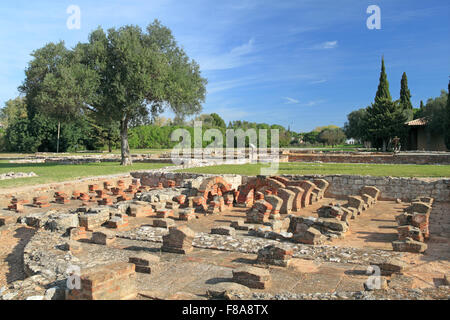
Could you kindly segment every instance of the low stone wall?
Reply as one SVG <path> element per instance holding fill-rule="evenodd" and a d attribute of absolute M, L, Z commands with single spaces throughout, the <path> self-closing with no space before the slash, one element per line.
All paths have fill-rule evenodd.
<path fill-rule="evenodd" d="M 410 201 L 419 196 L 427 196 L 432 197 L 437 201 L 450 201 L 450 178 L 406 178 L 347 175 L 284 175 L 282 176 L 294 180 L 308 180 L 320 178 L 328 181 L 330 185 L 326 193 L 327 196 L 338 197 L 343 197 L 351 195 L 357 195 L 363 186 L 368 185 L 377 187 L 381 191 L 381 195 L 380 199 L 385 200 L 390 200 L 401 199 L 405 201 Z"/>
<path fill-rule="evenodd" d="M 281 175 L 292 180 L 303 180 L 326 179 L 330 184 L 325 196 L 335 197 L 339 198 L 358 194 L 363 186 L 368 185 L 375 186 L 381 190 L 381 200 L 390 200 L 401 199 L 405 201 L 410 201 L 419 196 L 427 196 L 435 198 L 436 201 L 450 201 L 450 178 L 405 178 L 364 176 L 351 175 Z M 140 178 L 142 183 L 152 185 L 169 180 L 177 181 L 177 185 L 192 187 L 196 187 L 206 178 L 217 176 L 223 177 L 227 182 L 232 184 L 233 188 L 240 184 L 246 184 L 249 177 L 236 175 L 222 175 L 167 172 L 140 172 L 130 173 L 135 178 Z"/>
<path fill-rule="evenodd" d="M 407 154 L 409 153 L 393 154 L 367 153 L 292 153 L 288 155 L 289 162 L 313 162 L 336 163 L 363 163 L 386 164 L 435 164 L 450 165 L 450 153 L 441 153 L 437 154 L 429 153 L 419 154 L 421 153 Z"/>

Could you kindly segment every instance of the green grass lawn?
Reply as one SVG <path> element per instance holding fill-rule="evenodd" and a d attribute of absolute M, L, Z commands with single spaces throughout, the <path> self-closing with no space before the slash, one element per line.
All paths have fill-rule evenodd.
<path fill-rule="evenodd" d="M 92 152 L 86 151 L 88 152 L 78 152 L 56 153 L 44 153 L 48 156 L 56 157 L 61 156 L 61 157 L 68 156 L 77 156 L 100 155 L 107 155 L 111 153 L 106 152 Z M 170 149 L 130 149 L 131 154 L 160 154 L 172 151 Z M 17 153 L 13 152 L 9 153 L 8 152 L 0 153 L 0 158 L 15 158 L 32 157 L 36 155 L 35 153 Z M 111 154 L 115 154 L 116 155 L 121 153 L 120 149 L 112 150 Z"/>
<path fill-rule="evenodd" d="M 300 163 L 280 163 L 279 166 L 278 174 L 324 174 L 322 175 L 333 174 L 364 175 L 379 176 L 412 177 L 450 177 L 450 165 L 401 165 L 379 164 L 343 164 L 325 163 L 321 164 L 315 163 Z M 222 165 L 196 168 L 179 170 L 179 172 L 188 172 L 212 174 L 237 174 L 253 176 L 260 174 L 260 169 L 264 166 L 270 166 L 266 164 L 245 164 L 243 165 Z"/>
<path fill-rule="evenodd" d="M 0 174 L 11 172 L 33 172 L 37 174 L 37 177 L 0 180 L 0 188 L 8 188 L 21 186 L 64 181 L 87 177 L 126 173 L 132 171 L 150 169 L 155 169 L 171 165 L 172 164 L 156 163 L 136 163 L 131 166 L 120 166 L 119 162 L 114 162 L 94 163 L 75 165 L 46 164 L 42 163 L 18 164 L 8 163 L 8 161 L 0 161 Z"/>

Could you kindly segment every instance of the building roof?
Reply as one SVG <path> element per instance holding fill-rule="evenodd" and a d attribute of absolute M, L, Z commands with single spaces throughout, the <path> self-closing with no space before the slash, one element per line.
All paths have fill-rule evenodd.
<path fill-rule="evenodd" d="M 405 123 L 406 125 L 411 126 L 424 126 L 428 123 L 427 122 L 426 118 L 418 118 L 420 119 L 415 119 L 411 121 Z"/>

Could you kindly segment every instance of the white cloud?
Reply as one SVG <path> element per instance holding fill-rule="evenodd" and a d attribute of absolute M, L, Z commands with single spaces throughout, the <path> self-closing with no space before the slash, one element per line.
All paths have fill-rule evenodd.
<path fill-rule="evenodd" d="M 318 79 L 320 80 L 315 80 L 308 83 L 310 84 L 319 84 L 327 82 L 327 80 L 325 79 Z"/>
<path fill-rule="evenodd" d="M 327 41 L 317 45 L 313 46 L 312 49 L 333 49 L 337 47 L 338 45 L 338 41 L 336 40 L 332 41 Z"/>
<path fill-rule="evenodd" d="M 287 100 L 286 104 L 298 104 L 300 101 L 296 99 L 288 97 L 284 97 L 285 100 Z"/>
<path fill-rule="evenodd" d="M 253 56 L 249 55 L 254 52 L 254 40 L 252 37 L 248 42 L 236 47 L 232 48 L 229 52 L 220 54 L 212 54 L 208 56 L 204 57 L 200 57 L 198 60 L 202 70 L 206 71 L 215 70 L 223 70 L 236 68 L 248 64 L 252 63 L 257 59 Z"/>

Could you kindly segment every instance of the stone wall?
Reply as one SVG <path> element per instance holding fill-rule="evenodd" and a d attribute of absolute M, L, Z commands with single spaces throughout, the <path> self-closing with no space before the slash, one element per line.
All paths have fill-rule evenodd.
<path fill-rule="evenodd" d="M 292 180 L 303 180 L 326 179 L 330 184 L 325 196 L 338 197 L 345 197 L 351 195 L 357 195 L 363 186 L 368 185 L 375 186 L 381 190 L 381 200 L 394 200 L 398 198 L 406 201 L 410 201 L 419 196 L 429 196 L 435 198 L 436 201 L 450 201 L 450 178 L 405 178 L 364 176 L 352 175 L 281 175 Z M 196 188 L 205 178 L 217 176 L 217 175 L 205 174 L 162 172 L 136 172 L 130 174 L 135 178 L 141 178 L 141 182 L 153 185 L 160 181 L 173 180 L 177 182 L 177 185 Z M 219 175 L 223 177 L 227 182 L 232 184 L 232 189 L 236 188 L 240 184 L 246 184 L 249 177 L 236 175 Z"/>
<path fill-rule="evenodd" d="M 406 153 L 394 154 L 366 153 L 290 153 L 288 156 L 290 162 L 314 162 L 337 163 L 363 163 L 386 164 L 435 164 L 450 165 L 450 153 L 418 153 L 410 154 Z"/>
<path fill-rule="evenodd" d="M 394 200 L 398 198 L 406 201 L 410 201 L 419 196 L 427 196 L 435 198 L 436 201 L 450 201 L 450 178 L 408 178 L 386 177 L 365 176 L 351 175 L 307 175 L 303 176 L 299 175 L 284 175 L 282 176 L 294 180 L 310 180 L 320 178 L 327 180 L 330 184 L 326 194 L 327 196 L 338 197 L 342 197 L 359 194 L 359 192 L 363 186 L 368 185 L 377 187 L 381 192 L 380 200 Z"/>

